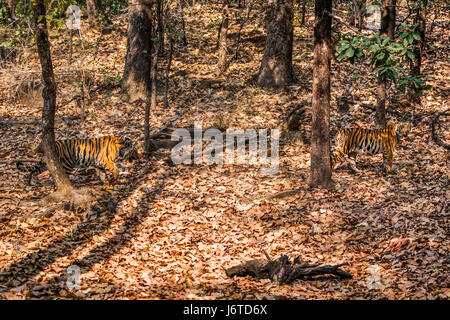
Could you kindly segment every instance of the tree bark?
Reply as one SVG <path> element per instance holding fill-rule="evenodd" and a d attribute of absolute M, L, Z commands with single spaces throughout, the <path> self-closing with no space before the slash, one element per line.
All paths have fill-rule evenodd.
<path fill-rule="evenodd" d="M 278 87 L 287 85 L 293 81 L 294 77 L 294 72 L 292 64 L 293 36 L 293 28 L 292 24 L 293 14 L 293 5 L 292 0 L 269 0 L 267 7 L 267 35 L 263 57 L 257 79 L 258 85 L 265 87 Z"/>
<path fill-rule="evenodd" d="M 305 24 L 306 8 L 306 0 L 302 0 L 302 14 L 301 25 L 304 25 Z"/>
<path fill-rule="evenodd" d="M 183 40 L 183 44 L 186 48 L 187 46 L 186 30 L 185 27 L 184 10 L 183 0 L 178 0 L 178 4 L 180 13 L 180 17 L 182 25 L 182 29 L 183 37 L 182 35 Z"/>
<path fill-rule="evenodd" d="M 145 152 L 148 156 L 150 153 L 150 144 L 149 125 L 149 121 L 150 111 L 156 109 L 157 99 L 157 69 L 159 54 L 160 47 L 160 43 L 161 42 L 157 41 L 156 46 L 154 59 L 151 72 L 151 92 L 150 103 L 146 104 L 145 116 L 144 133 L 144 140 Z"/>
<path fill-rule="evenodd" d="M 165 72 L 165 81 L 164 100 L 164 108 L 168 108 L 169 107 L 168 98 L 169 77 L 169 73 L 170 71 L 173 53 L 173 39 L 170 35 L 169 38 L 169 54 Z"/>
<path fill-rule="evenodd" d="M 392 41 L 394 38 L 395 31 L 396 11 L 396 0 L 384 0 L 382 4 L 381 13 L 381 19 L 380 34 L 383 36 L 388 36 Z"/>
<path fill-rule="evenodd" d="M 163 11 L 163 7 L 164 1 L 162 0 L 157 0 L 157 23 L 158 27 L 157 28 L 160 47 L 160 54 L 164 54 L 164 34 Z"/>
<path fill-rule="evenodd" d="M 389 37 L 393 41 L 395 33 L 396 9 L 396 0 L 384 0 L 382 4 L 381 13 L 381 18 L 380 35 Z M 386 115 L 385 108 L 386 110 L 387 92 L 387 79 L 380 75 L 378 75 L 377 84 L 377 108 L 375 118 L 375 123 L 378 128 L 386 128 Z"/>
<path fill-rule="evenodd" d="M 223 10 L 223 15 L 222 22 L 220 27 L 219 36 L 219 48 L 218 71 L 218 75 L 222 74 L 226 71 L 227 65 L 227 46 L 228 28 L 229 20 L 228 5 L 225 5 L 224 9 Z"/>
<path fill-rule="evenodd" d="M 71 184 L 61 164 L 57 153 L 55 141 L 54 124 L 56 105 L 56 84 L 52 64 L 50 49 L 50 43 L 48 39 L 47 23 L 45 17 L 46 10 L 43 0 L 38 0 L 35 6 L 35 20 L 37 25 L 36 34 L 36 42 L 42 70 L 42 76 L 44 84 L 43 93 L 44 104 L 42 116 L 42 145 L 44 153 L 44 160 L 58 190 L 64 194 L 72 190 Z M 38 22 L 40 16 L 44 17 Z"/>
<path fill-rule="evenodd" d="M 15 0 L 7 0 L 6 2 L 9 10 L 10 16 L 12 20 L 16 20 L 15 8 L 16 8 L 15 4 Z"/>
<path fill-rule="evenodd" d="M 90 27 L 96 27 L 98 24 L 97 16 L 100 8 L 100 5 L 99 0 L 86 0 L 86 6 L 88 17 L 88 22 Z"/>
<path fill-rule="evenodd" d="M 123 79 L 122 90 L 125 97 L 130 103 L 139 100 L 147 101 L 150 93 L 151 47 L 152 49 L 151 36 L 152 23 L 151 16 L 151 10 L 152 2 L 149 0 L 132 0 L 129 9 L 129 18 L 127 46 Z"/>
<path fill-rule="evenodd" d="M 423 52 L 425 44 L 426 16 L 427 12 L 427 0 L 421 0 L 416 5 L 414 23 L 418 25 L 417 30 L 420 36 L 420 40 L 415 43 L 414 49 L 414 53 L 415 57 L 411 62 L 411 76 L 417 76 L 421 74 L 421 68 L 423 56 Z M 411 83 L 409 90 L 409 99 L 415 103 L 420 103 L 420 97 L 417 91 L 415 83 Z M 423 3 L 424 7 L 422 9 L 420 3 Z"/>
<path fill-rule="evenodd" d="M 330 115 L 330 81 L 331 41 L 331 18 L 326 12 L 332 13 L 332 0 L 315 0 L 315 7 L 314 45 L 313 78 L 312 119 L 311 154 L 311 165 L 310 186 L 315 187 L 329 188 L 332 184 L 331 175 L 331 164 L 330 141 L 329 131 Z"/>

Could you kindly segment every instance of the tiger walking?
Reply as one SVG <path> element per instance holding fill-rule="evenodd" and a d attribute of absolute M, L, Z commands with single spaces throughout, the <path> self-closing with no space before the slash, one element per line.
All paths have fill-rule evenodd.
<path fill-rule="evenodd" d="M 113 173 L 113 178 L 110 182 L 115 182 L 118 178 L 119 172 L 114 163 L 117 156 L 134 158 L 139 157 L 130 139 L 124 139 L 112 136 L 103 136 L 103 137 L 80 139 L 62 139 L 56 141 L 56 148 L 59 159 L 66 173 L 69 174 L 77 167 L 88 167 L 93 166 L 104 171 L 107 169 Z M 27 184 L 31 184 L 32 177 L 47 170 L 46 163 L 42 159 L 38 164 L 30 167 L 25 165 L 21 162 L 16 163 L 17 169 L 22 172 L 30 172 Z M 42 145 L 39 145 L 35 152 L 43 153 Z M 99 174 L 101 181 L 105 180 L 103 176 Z"/>
<path fill-rule="evenodd" d="M 338 163 L 344 155 L 349 157 L 351 169 L 357 172 L 361 171 L 356 167 L 356 159 L 358 154 L 374 155 L 383 152 L 383 169 L 389 173 L 392 171 L 392 166 L 394 150 L 400 142 L 399 138 L 402 136 L 406 136 L 410 129 L 409 124 L 405 123 L 396 124 L 391 122 L 385 129 L 368 129 L 359 127 L 342 129 L 336 134 L 336 147 L 331 159 L 332 165 L 335 169 L 337 167 Z"/>

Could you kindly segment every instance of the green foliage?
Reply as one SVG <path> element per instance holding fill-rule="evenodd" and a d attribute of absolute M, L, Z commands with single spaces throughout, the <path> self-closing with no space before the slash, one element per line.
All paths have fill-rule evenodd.
<path fill-rule="evenodd" d="M 343 38 L 335 43 L 338 61 L 348 61 L 353 64 L 359 60 L 363 60 L 367 59 L 375 72 L 375 76 L 379 76 L 383 79 L 389 79 L 398 84 L 399 88 L 402 89 L 410 82 L 414 82 L 415 86 L 420 93 L 424 90 L 428 90 L 432 87 L 423 84 L 419 77 L 409 76 L 410 63 L 415 57 L 413 47 L 416 41 L 420 40 L 420 35 L 416 32 L 417 24 L 411 25 L 403 23 L 402 26 L 404 31 L 396 41 L 391 41 L 387 36 L 381 36 L 379 32 L 375 33 L 372 37 L 367 37 L 360 34 L 356 36 L 349 34 L 344 35 Z"/>

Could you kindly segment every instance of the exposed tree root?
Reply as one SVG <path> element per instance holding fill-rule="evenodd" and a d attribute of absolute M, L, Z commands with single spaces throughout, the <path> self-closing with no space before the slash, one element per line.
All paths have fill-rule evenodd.
<path fill-rule="evenodd" d="M 49 195 L 43 200 L 44 203 L 55 202 L 62 202 L 62 201 L 71 203 L 72 207 L 78 208 L 87 209 L 89 205 L 93 202 L 93 198 L 90 192 L 86 189 L 76 189 L 72 187 L 67 187 L 69 188 L 60 189 Z"/>
<path fill-rule="evenodd" d="M 436 115 L 433 119 L 431 123 L 431 125 L 432 139 L 440 146 L 448 150 L 450 150 L 450 145 L 447 144 L 441 140 L 436 132 L 435 128 L 436 124 L 438 121 L 439 117 L 444 116 L 449 116 L 450 114 L 450 110 L 446 110 L 448 111 L 441 112 Z"/>
<path fill-rule="evenodd" d="M 335 265 L 328 265 L 310 264 L 300 261 L 300 257 L 295 258 L 293 262 L 291 263 L 288 256 L 284 255 L 276 260 L 270 260 L 269 256 L 266 254 L 268 261 L 254 260 L 248 261 L 240 265 L 234 266 L 226 270 L 227 277 L 240 276 L 245 276 L 249 275 L 258 279 L 269 279 L 280 284 L 289 284 L 298 279 L 310 279 L 314 276 L 330 274 L 342 279 L 348 278 L 352 278 L 351 274 L 339 269 L 342 266 L 347 265 L 346 263 Z"/>

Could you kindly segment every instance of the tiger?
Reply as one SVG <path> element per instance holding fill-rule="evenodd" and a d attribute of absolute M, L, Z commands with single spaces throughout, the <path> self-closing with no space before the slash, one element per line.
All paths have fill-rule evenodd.
<path fill-rule="evenodd" d="M 345 155 L 347 155 L 350 161 L 350 168 L 356 172 L 360 171 L 356 166 L 356 158 L 358 154 L 364 154 L 373 155 L 383 152 L 383 170 L 388 173 L 392 172 L 392 168 L 393 154 L 395 149 L 400 142 L 400 137 L 406 136 L 410 130 L 410 125 L 407 123 L 389 123 L 385 129 L 368 129 L 359 127 L 347 128 L 339 130 L 335 139 L 336 143 L 336 147 L 331 160 L 333 169 L 337 168 L 339 160 Z"/>
<path fill-rule="evenodd" d="M 138 159 L 139 155 L 132 142 L 129 138 L 121 139 L 123 138 L 112 136 L 101 136 L 103 137 L 80 139 L 61 139 L 56 141 L 56 150 L 60 161 L 66 173 L 69 174 L 77 167 L 86 167 L 93 166 L 103 171 L 110 170 L 114 176 L 111 182 L 115 182 L 118 178 L 119 172 L 114 163 L 117 156 L 132 159 Z M 42 157 L 39 163 L 33 166 L 27 166 L 20 162 L 16 162 L 17 169 L 22 172 L 30 172 L 28 183 L 30 185 L 33 176 L 42 173 L 48 169 Z M 36 152 L 43 153 L 42 143 L 36 148 Z M 104 181 L 104 177 L 98 171 L 100 180 Z"/>

